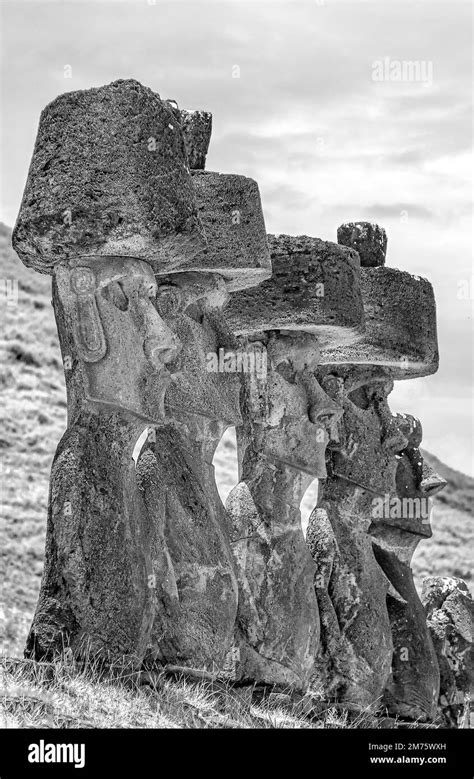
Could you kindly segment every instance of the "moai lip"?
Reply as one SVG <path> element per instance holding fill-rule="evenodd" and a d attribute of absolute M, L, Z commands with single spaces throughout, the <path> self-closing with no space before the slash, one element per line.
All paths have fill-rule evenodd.
<path fill-rule="evenodd" d="M 439 720 L 442 727 L 469 727 L 470 697 L 474 676 L 474 651 L 473 646 L 474 624 L 474 602 L 468 586 L 462 579 L 451 577 L 429 577 L 423 581 L 421 600 L 426 613 L 427 622 L 439 665 L 441 678 L 438 706 Z"/>
<path fill-rule="evenodd" d="M 337 228 L 337 240 L 339 244 L 352 248 L 357 251 L 360 257 L 361 267 L 379 267 L 385 265 L 385 261 L 387 246 L 387 238 L 385 230 L 378 225 L 367 222 L 352 222 L 343 224 Z"/>
<path fill-rule="evenodd" d="M 359 342 L 349 346 L 322 348 L 321 364 L 379 365 L 389 368 L 392 378 L 398 380 L 427 376 L 437 371 L 439 361 L 436 322 L 436 307 L 432 285 L 425 279 L 391 267 L 361 268 L 361 286 L 365 312 L 366 331 Z"/>
<path fill-rule="evenodd" d="M 320 345 L 350 343 L 356 340 L 364 329 L 360 283 L 360 263 L 356 252 L 334 243 L 307 236 L 269 235 L 268 242 L 273 270 L 272 277 L 258 286 L 258 290 L 243 291 L 233 296 L 226 310 L 226 316 L 233 331 L 239 335 L 263 330 L 278 329 L 300 330 L 317 334 Z"/>
<path fill-rule="evenodd" d="M 252 366 L 266 364 L 265 376 L 253 369 L 243 374 L 241 402 L 243 424 L 237 431 L 240 483 L 230 492 L 226 507 L 233 524 L 233 548 L 239 576 L 239 609 L 236 639 L 240 654 L 237 668 L 241 678 L 277 685 L 293 685 L 303 689 L 311 677 L 319 640 L 319 617 L 313 582 L 315 570 L 303 537 L 299 506 L 303 493 L 315 476 L 325 476 L 325 450 L 329 438 L 328 427 L 339 415 L 339 410 L 317 382 L 314 372 L 318 362 L 320 340 L 337 344 L 351 339 L 363 326 L 363 310 L 357 276 L 359 264 L 355 253 L 307 237 L 269 236 L 274 275 L 255 289 L 233 293 L 224 313 L 234 332 L 242 334 L 242 350 L 256 358 L 249 361 Z M 343 301 L 337 309 L 336 285 Z M 324 309 L 324 293 L 329 291 L 330 300 Z"/>
<path fill-rule="evenodd" d="M 147 261 L 158 271 L 178 268 L 206 246 L 199 220 L 181 127 L 170 105 L 149 89 L 134 80 L 120 80 L 103 87 L 62 94 L 43 110 L 19 215 L 13 234 L 13 245 L 24 264 L 43 273 L 50 273 L 57 261 L 89 255 L 130 256 Z"/>
<path fill-rule="evenodd" d="M 447 484 L 424 463 L 419 449 L 422 433 L 420 422 L 407 414 L 400 417 L 400 426 L 407 431 L 408 444 L 400 454 L 396 477 L 396 493 L 379 507 L 381 511 L 375 512 L 369 531 L 374 540 L 374 552 L 378 562 L 391 584 L 387 597 L 387 607 L 390 620 L 394 648 L 391 673 L 384 696 L 384 701 L 390 714 L 414 720 L 433 720 L 436 716 L 440 682 L 440 674 L 436 655 L 427 625 L 425 612 L 415 587 L 411 565 L 412 558 L 420 540 L 432 536 L 430 523 L 431 501 L 435 481 L 438 492 Z"/>
<path fill-rule="evenodd" d="M 271 264 L 258 185 L 252 179 L 238 175 L 196 170 L 191 173 L 199 215 L 208 244 L 183 270 L 205 272 L 219 274 L 226 282 L 228 290 L 232 291 L 254 286 L 271 275 Z"/>

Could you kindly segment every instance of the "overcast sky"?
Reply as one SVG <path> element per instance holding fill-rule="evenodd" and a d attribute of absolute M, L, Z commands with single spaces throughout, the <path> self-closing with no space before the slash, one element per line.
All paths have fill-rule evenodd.
<path fill-rule="evenodd" d="M 0 218 L 12 227 L 20 202 L 41 109 L 61 92 L 102 85 L 116 79 L 133 77 L 184 107 L 211 110 L 215 121 L 207 169 L 250 175 L 259 182 L 268 232 L 304 234 L 334 241 L 338 224 L 360 218 L 381 223 L 388 233 L 387 264 L 430 278 L 437 298 L 441 368 L 435 377 L 398 383 L 391 397 L 391 408 L 421 416 L 424 429 L 424 446 L 454 467 L 473 473 L 472 332 L 473 287 L 472 272 L 471 8 L 469 2 L 330 0 L 263 2 L 128 0 L 121 2 L 47 2 L 2 2 L 2 184 Z M 397 81 L 387 79 L 403 61 L 418 62 L 417 79 Z M 383 80 L 375 80 L 377 62 L 389 57 Z"/>

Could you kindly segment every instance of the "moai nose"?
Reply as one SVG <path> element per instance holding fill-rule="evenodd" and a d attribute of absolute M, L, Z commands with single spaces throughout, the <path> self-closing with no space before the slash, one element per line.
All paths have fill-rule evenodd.
<path fill-rule="evenodd" d="M 145 354 L 152 364 L 158 367 L 165 365 L 175 359 L 181 350 L 182 346 L 177 336 L 173 333 L 156 311 L 151 303 L 147 312 L 147 333 L 144 343 L 144 348 Z"/>

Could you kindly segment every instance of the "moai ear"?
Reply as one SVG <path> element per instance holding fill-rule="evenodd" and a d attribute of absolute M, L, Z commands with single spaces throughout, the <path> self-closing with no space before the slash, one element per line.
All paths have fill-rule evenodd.
<path fill-rule="evenodd" d="M 94 272 L 89 267 L 76 267 L 71 271 L 70 278 L 71 290 L 75 298 L 74 337 L 80 357 L 86 362 L 97 362 L 105 356 L 107 349 L 106 340 L 100 317 L 95 295 L 96 282 Z"/>

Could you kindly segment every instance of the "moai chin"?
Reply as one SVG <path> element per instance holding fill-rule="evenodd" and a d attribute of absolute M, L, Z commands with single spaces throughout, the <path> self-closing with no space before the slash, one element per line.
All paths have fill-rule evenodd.
<path fill-rule="evenodd" d="M 121 81 L 96 89 L 61 95 L 43 111 L 25 191 L 12 242 L 24 264 L 53 275 L 53 300 L 65 370 L 68 398 L 68 427 L 56 451 L 51 472 L 45 567 L 37 609 L 25 652 L 35 658 L 49 658 L 69 646 L 78 658 L 93 653 L 108 662 L 125 660 L 139 665 L 148 646 L 153 617 L 153 606 L 149 580 L 152 570 L 150 527 L 131 456 L 137 439 L 148 423 L 164 424 L 164 395 L 171 376 L 166 367 L 182 347 L 155 308 L 157 270 L 169 272 L 185 264 L 206 245 L 200 221 L 181 131 L 168 104 L 136 81 Z"/>
<path fill-rule="evenodd" d="M 341 348 L 322 349 L 319 379 L 330 395 L 341 403 L 344 413 L 337 436 L 329 445 L 328 477 L 319 495 L 318 504 L 310 519 L 307 537 L 314 559 L 327 572 L 316 589 L 322 622 L 322 651 L 319 673 L 328 696 L 365 707 L 380 704 L 386 686 L 398 675 L 396 666 L 392 677 L 392 654 L 400 649 L 395 613 L 387 611 L 386 598 L 395 598 L 400 602 L 410 594 L 411 605 L 418 601 L 412 578 L 402 597 L 375 558 L 371 538 L 372 521 L 380 505 L 385 506 L 397 493 L 397 471 L 400 453 L 410 450 L 406 425 L 394 419 L 387 401 L 395 380 L 427 375 L 436 371 L 438 360 L 434 296 L 428 281 L 394 269 L 379 266 L 361 268 L 361 281 L 366 319 L 366 332 L 358 343 Z M 434 662 L 421 684 L 430 689 L 436 686 L 437 668 Z M 386 538 L 389 547 L 392 530 L 380 522 L 379 538 Z M 396 559 L 399 551 L 395 545 L 391 552 Z M 416 619 L 422 620 L 419 608 Z"/>
<path fill-rule="evenodd" d="M 240 678 L 269 685 L 306 687 L 310 680 L 319 639 L 318 609 L 314 589 L 315 568 L 305 543 L 301 524 L 300 503 L 306 489 L 314 478 L 325 476 L 325 452 L 330 430 L 341 412 L 314 378 L 321 344 L 334 345 L 355 340 L 363 329 L 363 309 L 359 286 L 359 260 L 355 253 L 331 243 L 308 237 L 268 236 L 274 275 L 257 288 L 233 294 L 225 313 L 232 330 L 241 337 L 241 352 L 247 359 L 247 369 L 243 373 L 242 410 L 243 424 L 237 431 L 240 482 L 230 493 L 226 506 L 233 525 L 233 548 L 239 576 L 239 606 L 236 642 L 239 654 L 237 672 Z"/>
<path fill-rule="evenodd" d="M 390 714 L 419 721 L 435 719 L 439 692 L 439 675 L 437 659 L 427 624 L 425 612 L 414 585 L 411 562 L 419 542 L 432 536 L 430 520 L 432 505 L 432 497 L 446 487 L 446 481 L 436 473 L 423 458 L 419 448 L 423 436 L 420 421 L 409 415 L 397 415 L 397 424 L 408 441 L 407 447 L 401 451 L 395 475 L 396 495 L 388 496 L 375 508 L 369 532 L 374 540 L 374 551 L 376 558 L 391 584 L 387 597 L 387 607 L 391 624 L 394 649 L 391 673 L 384 696 L 384 701 Z"/>
<path fill-rule="evenodd" d="M 189 271 L 158 276 L 157 309 L 183 347 L 177 359 L 169 364 L 172 380 L 165 398 L 165 408 L 169 424 L 155 430 L 155 440 L 147 442 L 139 457 L 138 472 L 154 535 L 152 547 L 154 620 L 146 661 L 149 668 L 164 666 L 204 668 L 218 675 L 230 670 L 227 661 L 232 645 L 237 607 L 237 579 L 230 543 L 230 525 L 217 490 L 212 459 L 223 433 L 228 426 L 241 424 L 239 403 L 240 385 L 239 373 L 222 367 L 221 353 L 234 353 L 237 345 L 224 320 L 222 310 L 232 288 L 249 286 L 270 275 L 270 260 L 258 188 L 254 181 L 245 177 L 207 172 L 193 175 L 200 219 L 206 232 L 209 249 L 191 260 Z M 233 211 L 238 211 L 242 219 L 233 222 Z"/>

